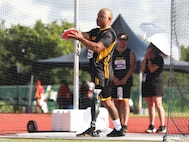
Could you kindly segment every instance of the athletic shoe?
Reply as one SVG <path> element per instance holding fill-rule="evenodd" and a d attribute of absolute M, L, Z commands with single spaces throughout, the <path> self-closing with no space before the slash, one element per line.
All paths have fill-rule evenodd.
<path fill-rule="evenodd" d="M 125 133 L 122 127 L 121 130 L 117 131 L 114 127 L 113 131 L 108 134 L 107 133 L 107 137 L 116 137 L 125 136 Z"/>
<path fill-rule="evenodd" d="M 82 133 L 75 135 L 78 137 L 99 137 L 100 135 L 99 136 L 100 131 L 98 130 L 94 131 L 92 128 L 88 128 L 87 130 Z"/>
<path fill-rule="evenodd" d="M 149 125 L 148 129 L 145 131 L 148 133 L 155 133 L 156 131 L 156 127 L 155 129 L 154 125 Z"/>
<path fill-rule="evenodd" d="M 122 127 L 125 133 L 129 132 L 128 131 L 128 129 L 127 125 L 122 125 Z"/>
<path fill-rule="evenodd" d="M 167 131 L 165 126 L 160 126 L 157 130 L 156 132 L 159 133 L 166 133 L 166 131 Z"/>

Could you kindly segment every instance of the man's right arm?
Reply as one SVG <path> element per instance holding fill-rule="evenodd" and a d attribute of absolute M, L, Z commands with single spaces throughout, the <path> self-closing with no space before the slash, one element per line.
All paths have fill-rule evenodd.
<path fill-rule="evenodd" d="M 103 50 L 106 49 L 106 48 L 103 43 L 99 41 L 100 42 L 94 42 L 90 40 L 86 39 L 90 37 L 86 34 L 85 33 L 83 37 L 83 33 L 79 31 L 76 32 L 71 32 L 73 33 L 69 34 L 69 38 L 76 39 L 74 40 L 79 40 L 85 47 L 93 51 L 98 53 Z"/>
<path fill-rule="evenodd" d="M 90 40 L 90 34 L 87 32 L 82 32 L 83 37 L 88 40 Z"/>

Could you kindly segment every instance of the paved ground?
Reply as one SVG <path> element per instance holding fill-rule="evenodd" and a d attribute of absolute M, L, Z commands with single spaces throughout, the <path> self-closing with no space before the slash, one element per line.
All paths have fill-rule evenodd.
<path fill-rule="evenodd" d="M 38 132 L 36 133 L 22 133 L 7 135 L 1 135 L 0 138 L 32 138 L 51 139 L 59 139 L 80 140 L 88 140 L 92 139 L 99 140 L 112 140 L 125 141 L 129 141 L 133 140 L 138 141 L 145 141 L 163 142 L 163 137 L 164 139 L 165 134 L 154 134 L 136 133 L 127 133 L 126 136 L 122 137 L 106 137 L 106 135 L 105 133 L 101 133 L 100 137 L 76 137 L 76 133 L 72 132 Z M 175 135 L 168 135 L 167 137 L 167 141 L 170 142 L 175 142 L 180 140 L 178 139 L 182 139 L 182 142 L 184 139 L 184 142 L 189 142 L 189 136 L 188 134 L 186 138 L 177 134 L 177 136 Z"/>
<path fill-rule="evenodd" d="M 133 140 L 138 141 L 144 141 L 146 140 L 154 142 L 162 142 L 165 134 L 150 134 L 144 133 L 145 130 L 148 126 L 148 117 L 130 117 L 128 127 L 129 125 L 129 133 L 125 134 L 127 135 L 123 137 L 109 138 L 108 136 L 107 138 L 105 133 L 102 133 L 100 137 L 96 138 L 87 137 L 83 138 L 76 137 L 76 133 L 70 132 L 52 132 L 53 128 L 53 120 L 51 116 L 51 114 L 13 114 L 5 113 L 7 114 L 2 113 L 1 115 L 0 128 L 0 139 L 5 138 L 29 138 L 56 139 L 76 139 L 74 140 L 81 139 L 89 139 L 106 140 L 129 141 Z M 180 142 L 180 140 L 182 140 L 181 142 L 189 142 L 189 127 L 188 123 L 189 118 L 176 118 L 175 117 L 174 122 L 178 122 L 177 125 L 180 130 L 182 130 L 181 132 L 176 129 L 175 125 L 172 123 L 169 124 L 169 133 L 167 137 L 167 141 L 170 142 Z M 39 132 L 35 133 L 28 133 L 27 130 L 27 123 L 31 120 L 35 120 L 37 123 Z M 72 126 L 69 120 L 64 123 L 59 123 L 59 121 L 56 122 L 57 126 L 68 126 L 65 124 L 68 124 Z M 159 126 L 159 122 L 157 118 L 156 121 L 156 126 Z M 110 125 L 111 129 L 113 125 L 111 120 L 109 121 Z M 75 126 L 75 124 L 79 121 L 73 121 Z M 182 133 L 187 134 L 186 136 L 180 134 Z M 88 124 L 87 127 L 89 126 Z"/>

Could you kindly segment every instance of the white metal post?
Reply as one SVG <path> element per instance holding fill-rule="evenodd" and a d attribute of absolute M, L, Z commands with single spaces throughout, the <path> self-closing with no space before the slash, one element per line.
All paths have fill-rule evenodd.
<path fill-rule="evenodd" d="M 74 94 L 73 99 L 73 108 L 77 110 L 79 107 L 79 49 L 80 51 L 79 41 L 75 40 L 74 43 L 74 49 L 75 47 L 74 54 L 74 81 L 73 79 L 74 84 L 74 88 L 72 89 L 74 89 L 73 96 Z M 75 0 L 74 3 L 74 23 L 75 29 L 78 29 L 77 24 L 77 19 L 78 15 L 77 17 L 78 11 L 78 5 L 77 0 Z"/>

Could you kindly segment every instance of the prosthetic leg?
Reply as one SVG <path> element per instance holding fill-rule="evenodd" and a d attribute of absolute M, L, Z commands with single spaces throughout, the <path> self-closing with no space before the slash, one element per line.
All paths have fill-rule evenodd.
<path fill-rule="evenodd" d="M 93 94 L 91 101 L 91 127 L 94 131 L 96 128 L 96 121 L 99 114 L 99 112 L 100 102 L 98 98 L 99 92 L 95 92 L 97 91 L 95 90 L 94 89 Z"/>
<path fill-rule="evenodd" d="M 100 95 L 101 89 L 95 89 L 95 84 L 92 82 L 87 82 L 87 83 L 89 87 L 89 92 L 87 93 L 91 93 L 91 126 L 89 127 L 93 128 L 91 129 L 95 131 L 96 127 L 96 121 L 99 113 L 100 101 L 98 98 L 99 93 Z"/>
<path fill-rule="evenodd" d="M 91 98 L 91 123 L 90 128 L 83 132 L 83 133 L 75 135 L 81 137 L 85 136 L 98 137 L 99 137 L 99 130 L 96 130 L 96 121 L 99 113 L 100 101 L 98 98 L 99 93 L 100 95 L 101 89 L 95 89 L 95 84 L 92 82 L 87 82 L 87 83 L 89 87 L 89 91 L 87 92 L 92 94 L 90 94 Z"/>

